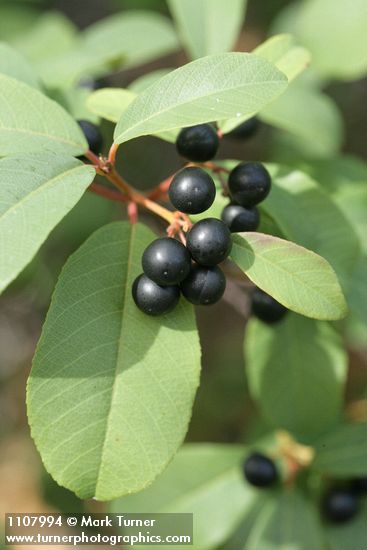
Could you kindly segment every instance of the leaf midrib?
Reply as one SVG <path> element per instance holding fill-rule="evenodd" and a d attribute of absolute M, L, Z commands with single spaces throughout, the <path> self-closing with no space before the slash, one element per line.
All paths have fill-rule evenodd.
<path fill-rule="evenodd" d="M 44 137 L 51 141 L 55 141 L 60 143 L 64 143 L 71 146 L 80 148 L 84 145 L 77 142 L 71 141 L 53 134 L 49 134 L 41 132 L 37 132 L 33 130 L 17 128 L 11 128 L 4 126 L 0 126 L 0 132 L 2 131 L 19 133 L 23 133 L 29 135 Z"/>
<path fill-rule="evenodd" d="M 22 199 L 14 204 L 4 212 L 0 216 L 0 223 L 7 217 L 9 213 L 15 209 L 20 208 L 26 203 L 33 197 L 44 191 L 49 187 L 55 184 L 58 180 L 68 176 L 73 172 L 81 171 L 85 169 L 85 166 L 76 166 L 68 170 L 67 170 L 48 180 L 43 184 L 30 192 L 26 195 L 22 197 Z"/>
<path fill-rule="evenodd" d="M 337 310 L 336 312 L 338 313 L 338 308 L 335 308 L 332 302 L 328 301 L 321 292 L 321 290 L 319 294 L 314 290 L 312 286 L 307 286 L 305 282 L 295 273 L 292 273 L 292 277 L 298 280 L 301 286 L 303 286 L 306 291 L 311 291 L 313 295 L 317 295 L 315 296 L 322 301 L 330 308 L 330 305 L 333 311 Z M 278 264 L 276 264 L 267 259 L 262 255 L 258 252 L 257 257 L 264 262 L 289 275 L 290 275 L 290 272 L 283 268 Z M 242 247 L 248 254 L 250 249 L 244 244 L 242 245 L 234 242 L 234 246 L 238 246 L 241 250 Z M 251 275 L 249 274 L 249 270 L 246 270 L 246 273 L 251 280 Z M 306 249 L 308 253 L 318 256 L 318 255 Z M 320 256 L 318 257 L 322 260 Z M 330 283 L 327 285 L 330 286 Z"/>
<path fill-rule="evenodd" d="M 121 312 L 121 323 L 120 334 L 118 344 L 118 351 L 117 353 L 113 384 L 111 390 L 111 396 L 109 410 L 106 421 L 105 431 L 103 437 L 103 442 L 100 456 L 100 460 L 96 476 L 94 496 L 97 497 L 98 491 L 98 487 L 100 480 L 101 470 L 104 463 L 104 457 L 106 450 L 106 446 L 108 438 L 109 425 L 113 409 L 114 400 L 116 395 L 117 377 L 119 369 L 120 357 L 122 350 L 122 338 L 125 321 L 125 316 L 127 299 L 127 295 L 132 265 L 132 258 L 134 247 L 133 243 L 137 225 L 135 224 L 130 225 L 129 249 L 126 267 L 126 279 L 125 288 L 123 294 Z"/>
<path fill-rule="evenodd" d="M 282 83 L 286 84 L 286 80 L 280 78 L 276 79 L 259 81 L 252 81 L 241 85 L 223 88 L 209 94 L 204 94 L 193 99 L 172 105 L 160 111 L 156 112 L 133 125 L 126 130 L 124 130 L 115 138 L 115 142 L 123 136 L 124 134 L 127 135 L 143 124 L 155 118 L 159 117 L 167 112 L 175 109 L 175 108 L 194 103 L 197 101 L 214 96 L 225 92 L 243 89 L 249 86 L 258 85 L 263 85 L 275 83 Z M 164 131 L 174 129 L 181 126 L 170 126 L 158 131 Z M 139 96 L 132 102 L 131 107 L 137 101 L 143 96 Z M 122 116 L 126 115 L 126 110 Z M 245 64 L 240 68 L 244 68 Z M 282 76 L 284 74 L 279 71 Z"/>

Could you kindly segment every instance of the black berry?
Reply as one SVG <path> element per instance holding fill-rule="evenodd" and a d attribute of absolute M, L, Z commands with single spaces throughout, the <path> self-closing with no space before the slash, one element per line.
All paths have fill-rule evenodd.
<path fill-rule="evenodd" d="M 201 265 L 208 266 L 213 266 L 221 262 L 229 255 L 232 246 L 231 235 L 227 226 L 220 220 L 213 218 L 206 218 L 198 222 L 192 227 L 187 236 L 187 247 L 194 260 Z"/>
<path fill-rule="evenodd" d="M 271 296 L 260 289 L 256 288 L 252 295 L 252 312 L 257 318 L 266 323 L 271 324 L 275 323 L 279 321 L 285 316 L 288 311 L 286 307 L 281 304 L 277 301 Z"/>
<path fill-rule="evenodd" d="M 133 284 L 132 293 L 135 303 L 140 310 L 146 314 L 155 316 L 167 313 L 173 309 L 178 303 L 180 295 L 180 291 L 178 286 L 170 286 L 164 287 L 158 285 L 144 274 L 142 274 L 136 278 Z"/>
<path fill-rule="evenodd" d="M 252 207 L 246 208 L 239 205 L 231 204 L 223 209 L 221 216 L 222 221 L 228 226 L 231 232 L 254 231 L 258 228 L 260 220 L 259 212 L 256 207 Z"/>
<path fill-rule="evenodd" d="M 93 79 L 95 78 L 89 77 L 82 77 L 78 83 L 78 87 L 92 91 L 108 87 L 109 83 L 107 79 L 103 78 Z"/>
<path fill-rule="evenodd" d="M 359 503 L 357 495 L 348 489 L 340 488 L 333 488 L 324 497 L 322 507 L 325 517 L 333 523 L 342 523 L 350 520 L 355 517 L 359 509 Z"/>
<path fill-rule="evenodd" d="M 88 143 L 89 149 L 94 153 L 98 155 L 101 151 L 103 142 L 102 136 L 99 127 L 90 122 L 86 120 L 79 120 L 78 123 L 81 128 Z"/>
<path fill-rule="evenodd" d="M 157 239 L 150 244 L 145 250 L 142 257 L 142 265 L 145 275 L 159 285 L 167 286 L 168 285 L 176 285 L 183 281 L 190 271 L 191 261 L 190 254 L 184 245 L 180 242 L 172 238 L 166 237 Z"/>
<path fill-rule="evenodd" d="M 230 173 L 228 183 L 230 194 L 233 200 L 237 203 L 243 206 L 248 207 L 254 206 L 264 200 L 270 191 L 271 185 L 271 179 L 269 173 L 261 163 L 242 163 L 236 166 Z"/>
<path fill-rule="evenodd" d="M 257 487 L 262 488 L 269 487 L 274 484 L 278 479 L 278 473 L 274 462 L 266 456 L 259 453 L 254 453 L 245 460 L 243 467 L 245 477 L 249 483 Z"/>
<path fill-rule="evenodd" d="M 367 493 L 367 477 L 363 477 L 361 478 L 356 478 L 352 480 L 351 485 L 352 488 L 355 492 L 360 493 Z"/>
<path fill-rule="evenodd" d="M 179 154 L 189 160 L 196 162 L 204 162 L 212 159 L 216 155 L 219 145 L 219 139 L 215 130 L 210 124 L 201 124 L 195 126 L 182 129 L 178 135 L 176 142 L 176 147 Z"/>
<path fill-rule="evenodd" d="M 257 117 L 253 117 L 240 124 L 230 132 L 226 135 L 238 139 L 248 139 L 254 136 L 257 132 L 260 126 L 260 122 Z"/>
<path fill-rule="evenodd" d="M 194 265 L 191 270 L 189 275 L 181 284 L 181 289 L 182 293 L 188 301 L 196 305 L 210 305 L 220 300 L 224 292 L 226 285 L 226 279 L 221 269 L 217 266 L 209 267 Z"/>
<path fill-rule="evenodd" d="M 177 173 L 174 177 L 172 181 L 168 192 L 170 200 L 175 208 L 182 212 L 190 214 L 195 214 L 203 212 L 209 208 L 215 200 L 216 190 L 213 179 L 205 171 L 200 168 L 194 167 L 186 167 Z"/>

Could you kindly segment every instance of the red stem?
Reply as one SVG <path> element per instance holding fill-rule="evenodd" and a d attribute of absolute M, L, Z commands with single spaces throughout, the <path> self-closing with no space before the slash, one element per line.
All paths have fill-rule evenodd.
<path fill-rule="evenodd" d="M 136 224 L 138 221 L 138 210 L 137 205 L 135 202 L 131 201 L 128 203 L 127 210 L 128 216 L 131 224 Z"/>
<path fill-rule="evenodd" d="M 128 201 L 127 197 L 122 194 L 119 192 L 112 189 L 109 189 L 97 183 L 93 182 L 89 187 L 88 190 L 98 195 L 111 200 L 121 202 L 126 202 Z"/>

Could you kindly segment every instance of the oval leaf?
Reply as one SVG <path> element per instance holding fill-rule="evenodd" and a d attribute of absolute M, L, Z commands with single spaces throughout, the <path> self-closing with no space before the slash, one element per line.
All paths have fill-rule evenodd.
<path fill-rule="evenodd" d="M 33 257 L 50 232 L 78 201 L 95 176 L 95 171 L 92 166 L 88 166 L 75 159 L 52 154 L 34 155 L 7 158 L 0 160 L 0 179 L 2 183 L 0 189 L 0 292 L 4 289 L 21 271 Z"/>
<path fill-rule="evenodd" d="M 348 310 L 336 274 L 325 259 L 310 251 L 291 242 L 272 236 L 260 233 L 242 233 L 233 237 L 232 259 L 258 287 L 262 289 L 288 308 L 305 316 L 323 320 L 335 320 L 344 317 Z"/>
<path fill-rule="evenodd" d="M 256 112 L 284 91 L 287 86 L 287 78 L 268 61 L 250 54 L 240 53 L 224 53 L 203 58 L 188 64 L 170 73 L 148 88 L 130 105 L 121 118 L 115 130 L 115 140 L 118 144 L 143 135 L 153 134 L 163 131 L 236 116 L 240 117 L 245 114 Z"/>
<path fill-rule="evenodd" d="M 233 47 L 238 36 L 244 21 L 244 16 L 247 0 L 231 0 L 230 10 L 227 4 L 221 0 L 168 0 L 168 5 L 177 25 L 184 45 L 189 54 L 192 59 L 203 57 L 207 55 L 230 51 Z"/>
<path fill-rule="evenodd" d="M 227 538 L 237 525 L 239 521 L 251 508 L 257 499 L 257 492 L 248 486 L 244 481 L 240 466 L 246 454 L 245 448 L 240 445 L 188 444 L 181 449 L 161 477 L 147 491 L 120 499 L 112 503 L 111 511 L 118 513 L 122 510 L 126 513 L 152 512 L 167 513 L 192 513 L 194 518 L 194 538 L 193 550 L 204 550 L 216 548 L 218 544 Z M 160 545 L 156 548 L 166 548 Z"/>
<path fill-rule="evenodd" d="M 35 89 L 13 78 L 0 74 L 0 87 L 2 100 L 0 108 L 0 156 L 44 150 L 77 156 L 87 151 L 88 145 L 79 126 L 65 110 L 56 103 Z"/>
<path fill-rule="evenodd" d="M 366 476 L 367 452 L 367 426 L 364 422 L 360 424 L 348 424 L 342 425 L 317 440 L 316 445 L 316 456 L 312 466 L 314 470 L 325 473 L 331 476 L 345 478 L 351 477 Z"/>
<path fill-rule="evenodd" d="M 132 226 L 126 222 L 117 222 L 104 227 L 94 233 L 68 261 L 58 282 L 35 358 L 28 386 L 28 413 L 33 436 L 47 469 L 58 483 L 74 491 L 80 497 L 107 500 L 145 488 L 165 467 L 181 443 L 186 432 L 199 379 L 200 351 L 192 305 L 182 301 L 173 313 L 158 318 L 148 317 L 136 308 L 131 295 L 133 279 L 141 272 L 141 254 L 154 237 L 152 232 L 139 224 Z"/>
<path fill-rule="evenodd" d="M 322 432 L 339 419 L 342 407 L 347 368 L 347 359 L 340 336 L 327 323 L 319 322 L 294 314 L 289 314 L 282 322 L 270 326 L 253 319 L 247 327 L 245 341 L 246 370 L 251 394 L 257 400 L 266 419 L 275 427 L 289 430 L 301 437 L 313 437 Z"/>

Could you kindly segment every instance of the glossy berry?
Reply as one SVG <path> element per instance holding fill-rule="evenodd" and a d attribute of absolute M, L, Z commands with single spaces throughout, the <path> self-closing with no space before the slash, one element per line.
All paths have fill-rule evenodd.
<path fill-rule="evenodd" d="M 288 312 L 287 308 L 274 299 L 274 298 L 257 287 L 252 294 L 252 312 L 257 318 L 266 323 L 271 324 L 275 323 L 281 320 Z"/>
<path fill-rule="evenodd" d="M 196 264 L 192 268 L 189 275 L 181 284 L 181 289 L 182 293 L 188 301 L 196 305 L 211 305 L 218 301 L 223 295 L 226 285 L 226 279 L 221 269 L 217 266 L 209 267 L 200 266 Z"/>
<path fill-rule="evenodd" d="M 220 220 L 213 218 L 206 218 L 196 223 L 191 229 L 187 236 L 187 247 L 193 259 L 201 265 L 208 266 L 213 266 L 224 260 L 230 253 L 232 245 L 231 235 L 227 226 Z"/>
<path fill-rule="evenodd" d="M 253 117 L 240 124 L 230 132 L 227 134 L 231 137 L 238 139 L 248 139 L 254 136 L 257 132 L 260 126 L 260 122 L 257 117 Z"/>
<path fill-rule="evenodd" d="M 333 488 L 325 496 L 322 505 L 322 507 L 325 517 L 333 523 L 342 523 L 350 520 L 355 517 L 359 509 L 359 503 L 357 495 L 351 491 L 345 488 Z"/>
<path fill-rule="evenodd" d="M 238 164 L 229 174 L 228 184 L 231 197 L 237 203 L 245 207 L 250 207 L 255 205 L 264 200 L 270 191 L 271 185 L 271 179 L 269 174 L 263 164 L 252 162 Z"/>
<path fill-rule="evenodd" d="M 205 162 L 212 159 L 216 155 L 219 145 L 219 139 L 215 130 L 210 124 L 201 124 L 195 126 L 182 129 L 178 135 L 176 142 L 176 147 L 179 154 L 189 160 L 196 162 Z"/>
<path fill-rule="evenodd" d="M 101 151 L 103 143 L 102 136 L 99 127 L 90 122 L 86 120 L 79 120 L 78 123 L 81 128 L 88 143 L 89 149 L 94 153 L 98 155 Z"/>
<path fill-rule="evenodd" d="M 178 286 L 170 286 L 164 287 L 158 285 L 144 274 L 142 274 L 136 278 L 133 284 L 132 291 L 133 298 L 138 308 L 143 312 L 149 315 L 155 316 L 167 313 L 173 309 L 178 303 L 180 295 L 180 291 Z"/>
<path fill-rule="evenodd" d="M 275 484 L 278 479 L 278 473 L 274 462 L 266 456 L 259 453 L 254 453 L 245 460 L 243 467 L 244 474 L 246 479 L 250 484 L 260 488 L 265 488 Z"/>
<path fill-rule="evenodd" d="M 258 228 L 260 220 L 259 212 L 256 207 L 252 207 L 246 208 L 239 205 L 231 204 L 223 209 L 221 216 L 222 221 L 228 226 L 231 232 L 254 231 Z"/>
<path fill-rule="evenodd" d="M 182 243 L 172 238 L 166 237 L 154 240 L 145 250 L 142 257 L 142 265 L 145 275 L 158 284 L 163 286 L 179 284 L 189 273 L 191 265 L 191 260 L 189 252 Z"/>
<path fill-rule="evenodd" d="M 200 168 L 194 167 L 186 167 L 178 172 L 174 177 L 171 183 L 168 193 L 171 202 L 176 209 L 182 212 L 190 214 L 195 214 L 203 212 L 211 206 L 215 199 L 216 191 L 214 182 L 210 175 Z"/>

